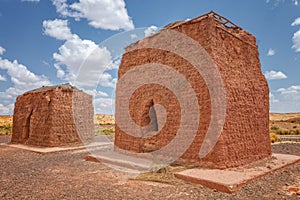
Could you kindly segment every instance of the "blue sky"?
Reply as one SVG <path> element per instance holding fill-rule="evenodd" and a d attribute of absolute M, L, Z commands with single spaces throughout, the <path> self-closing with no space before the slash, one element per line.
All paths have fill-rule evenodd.
<path fill-rule="evenodd" d="M 94 95 L 94 103 L 97 113 L 114 113 L 114 96 L 118 65 L 125 46 L 154 32 L 171 22 L 182 20 L 191 19 L 213 10 L 222 15 L 256 36 L 259 49 L 262 70 L 268 81 L 270 89 L 270 112 L 300 112 L 300 4 L 297 0 L 259 0 L 255 1 L 225 0 L 180 0 L 73 0 L 0 0 L 0 115 L 12 114 L 15 98 L 26 91 L 45 85 L 52 85 L 69 82 L 81 88 Z M 98 65 L 93 65 L 94 61 Z"/>

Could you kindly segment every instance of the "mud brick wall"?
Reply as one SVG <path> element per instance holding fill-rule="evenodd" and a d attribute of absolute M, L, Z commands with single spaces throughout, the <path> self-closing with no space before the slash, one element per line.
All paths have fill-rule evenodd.
<path fill-rule="evenodd" d="M 171 67 L 185 77 L 194 89 L 199 103 L 199 110 L 201 114 L 199 127 L 195 138 L 190 146 L 177 161 L 179 163 L 196 165 L 213 168 L 229 168 L 244 165 L 271 155 L 271 146 L 269 136 L 269 89 L 265 78 L 261 72 L 257 46 L 255 37 L 243 30 L 227 28 L 220 24 L 212 17 L 208 16 L 186 22 L 171 28 L 187 35 L 199 43 L 207 52 L 219 70 L 226 92 L 226 115 L 224 127 L 218 142 L 210 153 L 204 159 L 199 159 L 199 151 L 211 119 L 211 101 L 208 88 L 200 74 L 194 69 L 192 65 L 181 57 L 170 52 L 157 49 L 141 49 L 129 51 L 132 46 L 128 47 L 122 59 L 118 74 L 120 78 L 130 70 L 146 63 L 159 63 Z M 181 115 L 180 105 L 172 91 L 157 84 L 149 84 L 143 86 L 134 92 L 130 99 L 129 112 L 136 124 L 143 126 L 150 122 L 149 114 L 149 107 L 151 103 L 164 105 L 167 113 L 166 122 L 161 131 L 152 137 L 144 138 L 133 137 L 120 129 L 116 123 L 115 144 L 119 148 L 135 152 L 149 152 L 157 150 L 168 144 L 174 137 L 178 129 Z M 137 42 L 134 46 L 140 45 L 156 37 L 156 35 Z M 146 78 L 141 76 L 135 79 L 141 79 Z"/>
<path fill-rule="evenodd" d="M 93 112 L 92 97 L 77 89 L 68 84 L 58 85 L 59 86 L 44 87 L 28 92 L 18 97 L 15 104 L 13 120 L 13 130 L 11 142 L 37 146 L 51 147 L 72 145 L 77 144 L 82 144 L 82 141 L 87 142 L 92 142 L 94 137 L 93 130 Z"/>

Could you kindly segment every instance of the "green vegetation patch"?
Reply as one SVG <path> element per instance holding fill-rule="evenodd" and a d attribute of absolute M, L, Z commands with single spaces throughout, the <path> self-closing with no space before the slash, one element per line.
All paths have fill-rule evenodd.
<path fill-rule="evenodd" d="M 12 133 L 12 126 L 8 125 L 1 125 L 0 128 L 0 135 L 11 135 Z"/>
<path fill-rule="evenodd" d="M 292 130 L 286 130 L 278 129 L 280 130 L 272 131 L 273 132 L 279 135 L 300 135 L 300 129 Z"/>
<path fill-rule="evenodd" d="M 101 127 L 97 125 L 95 125 L 94 129 L 94 133 L 96 136 L 99 135 L 112 135 L 116 132 L 115 131 L 113 127 Z"/>
<path fill-rule="evenodd" d="M 271 126 L 270 130 L 275 131 L 279 130 L 279 127 L 275 126 Z"/>
<path fill-rule="evenodd" d="M 106 135 L 111 135 L 115 133 L 113 132 L 115 132 L 113 128 L 104 128 L 106 129 L 102 129 L 103 134 Z"/>

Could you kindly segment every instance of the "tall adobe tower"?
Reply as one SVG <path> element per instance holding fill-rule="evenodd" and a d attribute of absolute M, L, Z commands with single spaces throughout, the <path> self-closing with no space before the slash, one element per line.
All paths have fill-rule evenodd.
<path fill-rule="evenodd" d="M 172 23 L 154 35 L 139 41 L 127 47 L 118 72 L 119 82 L 128 72 L 142 70 L 131 82 L 146 82 L 134 91 L 130 97 L 129 105 L 124 104 L 118 94 L 121 87 L 117 87 L 116 106 L 116 123 L 115 146 L 123 150 L 140 153 L 154 152 L 168 145 L 175 138 L 180 127 L 181 117 L 186 114 L 173 90 L 159 84 L 159 80 L 151 85 L 148 80 L 160 75 L 147 68 L 147 64 L 156 63 L 167 66 L 185 78 L 194 90 L 197 99 L 199 116 L 188 120 L 198 120 L 199 126 L 195 129 L 196 134 L 191 143 L 175 162 L 186 164 L 192 164 L 200 166 L 221 169 L 240 166 L 271 156 L 271 146 L 269 136 L 269 90 L 267 82 L 261 71 L 257 45 L 255 37 L 242 29 L 227 19 L 213 12 L 206 14 L 191 20 Z M 195 41 L 203 48 L 220 75 L 224 90 L 224 102 L 219 103 L 218 106 L 224 108 L 224 119 L 220 134 L 216 133 L 218 137 L 211 150 L 203 157 L 199 156 L 203 142 L 208 143 L 214 143 L 206 136 L 214 121 L 213 113 L 213 88 L 209 88 L 205 77 L 195 69 L 192 63 L 185 59 L 182 55 L 194 55 L 194 48 L 184 48 L 179 55 L 161 48 L 147 48 L 148 44 L 161 45 L 154 41 L 160 37 L 165 37 L 170 30 L 181 33 Z M 122 109 L 129 106 L 129 113 L 132 120 L 138 125 L 142 127 L 149 125 L 151 134 L 146 137 L 136 136 L 127 132 L 119 126 L 120 123 L 125 124 L 127 119 L 120 115 Z M 165 108 L 166 118 L 163 124 L 159 119 L 160 112 L 154 109 L 157 103 Z M 189 98 L 190 93 L 186 93 L 184 98 Z M 156 116 L 156 121 L 151 119 L 151 115 Z M 161 82 L 165 81 L 169 77 L 164 77 Z M 177 41 L 170 40 L 170 44 Z M 178 141 L 177 146 L 182 145 Z"/>

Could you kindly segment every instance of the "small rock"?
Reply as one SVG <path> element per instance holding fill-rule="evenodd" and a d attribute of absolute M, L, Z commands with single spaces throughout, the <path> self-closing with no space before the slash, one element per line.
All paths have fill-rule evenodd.
<path fill-rule="evenodd" d="M 149 170 L 152 172 L 157 173 L 166 173 L 167 171 L 167 170 L 166 166 L 162 165 L 158 165 L 153 167 Z"/>
<path fill-rule="evenodd" d="M 7 192 L 3 192 L 2 197 L 6 197 L 7 196 Z"/>

